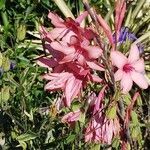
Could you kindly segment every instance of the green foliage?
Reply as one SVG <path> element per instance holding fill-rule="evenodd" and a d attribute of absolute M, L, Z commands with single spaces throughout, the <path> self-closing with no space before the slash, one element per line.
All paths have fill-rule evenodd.
<path fill-rule="evenodd" d="M 115 119 L 116 117 L 116 106 L 111 106 L 113 107 L 109 108 L 106 114 L 106 116 L 110 119 Z"/>

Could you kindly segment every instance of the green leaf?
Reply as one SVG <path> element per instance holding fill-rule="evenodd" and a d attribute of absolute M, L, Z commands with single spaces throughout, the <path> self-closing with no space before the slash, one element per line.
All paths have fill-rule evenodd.
<path fill-rule="evenodd" d="M 114 106 L 110 108 L 107 112 L 107 117 L 110 119 L 114 119 L 116 116 L 116 106 Z"/>
<path fill-rule="evenodd" d="M 116 137 L 113 141 L 112 146 L 113 148 L 118 149 L 119 148 L 120 140 L 117 138 Z"/>
<path fill-rule="evenodd" d="M 19 136 L 16 138 L 19 142 L 23 142 L 27 141 L 32 140 L 38 137 L 38 135 L 32 132 L 28 132 L 28 133 L 23 134 Z"/>
<path fill-rule="evenodd" d="M 85 122 L 85 113 L 82 113 L 81 112 L 80 117 L 79 121 L 84 124 Z"/>
<path fill-rule="evenodd" d="M 79 109 L 80 109 L 81 105 L 81 103 L 77 101 L 73 102 L 72 106 L 72 110 L 75 111 Z"/>
<path fill-rule="evenodd" d="M 131 96 L 128 94 L 127 94 L 123 96 L 123 99 L 126 104 L 126 105 L 130 105 L 131 101 Z"/>
<path fill-rule="evenodd" d="M 7 87 L 3 87 L 1 91 L 1 95 L 2 99 L 3 102 L 7 102 L 9 100 L 10 96 L 10 88 L 6 86 Z"/>
<path fill-rule="evenodd" d="M 10 62 L 8 57 L 3 57 L 2 64 L 2 68 L 3 66 L 4 71 L 9 71 L 10 67 Z"/>
<path fill-rule="evenodd" d="M 61 11 L 65 16 L 66 17 L 72 17 L 70 18 L 74 19 L 74 16 L 71 11 L 66 4 L 64 0 L 56 0 L 54 1 Z"/>
<path fill-rule="evenodd" d="M 134 124 L 138 124 L 139 123 L 138 118 L 138 116 L 135 111 L 132 111 L 131 114 L 132 121 Z"/>
<path fill-rule="evenodd" d="M 2 53 L 0 51 L 0 68 L 2 65 Z"/>
<path fill-rule="evenodd" d="M 133 139 L 138 139 L 139 136 L 140 138 L 140 128 L 136 126 L 132 128 L 132 130 L 131 135 Z"/>
<path fill-rule="evenodd" d="M 0 9 L 1 9 L 5 7 L 5 0 L 0 0 Z"/>
<path fill-rule="evenodd" d="M 21 24 L 17 29 L 17 39 L 20 41 L 24 40 L 26 35 L 26 25 L 25 24 Z"/>
<path fill-rule="evenodd" d="M 12 131 L 11 133 L 11 137 L 12 139 L 16 139 L 17 135 L 16 132 Z"/>
<path fill-rule="evenodd" d="M 100 150 L 100 144 L 93 144 L 95 145 L 91 146 L 90 150 Z"/>
<path fill-rule="evenodd" d="M 75 140 L 76 136 L 75 134 L 72 134 L 68 136 L 66 140 L 66 144 L 73 142 Z"/>
<path fill-rule="evenodd" d="M 24 150 L 28 149 L 27 148 L 27 144 L 25 142 L 21 141 L 19 141 L 19 145 L 16 146 L 19 147 L 21 146 L 23 149 Z"/>
<path fill-rule="evenodd" d="M 138 106 L 142 106 L 143 105 L 142 101 L 141 96 L 138 96 L 137 101 Z"/>

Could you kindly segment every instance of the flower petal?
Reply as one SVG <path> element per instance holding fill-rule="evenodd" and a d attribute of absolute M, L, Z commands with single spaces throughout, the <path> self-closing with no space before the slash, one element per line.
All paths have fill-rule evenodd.
<path fill-rule="evenodd" d="M 148 83 L 145 77 L 144 78 L 144 74 L 136 72 L 137 71 L 132 71 L 131 74 L 132 79 L 140 88 L 144 89 L 148 88 Z"/>
<path fill-rule="evenodd" d="M 58 15 L 51 12 L 49 12 L 48 17 L 50 20 L 51 18 L 51 22 L 54 26 L 59 27 L 65 27 L 64 23 L 63 25 L 64 20 L 58 16 Z"/>
<path fill-rule="evenodd" d="M 61 64 L 69 62 L 73 60 L 75 56 L 75 54 L 73 53 L 71 54 L 69 54 L 64 57 L 60 62 L 59 60 L 59 64 Z"/>
<path fill-rule="evenodd" d="M 113 44 L 113 38 L 112 33 L 110 28 L 106 22 L 101 16 L 102 15 L 97 15 L 96 18 L 97 16 L 97 20 L 100 26 L 102 26 L 103 29 L 111 44 Z"/>
<path fill-rule="evenodd" d="M 67 114 L 64 116 L 63 117 L 61 120 L 63 123 L 71 123 L 79 120 L 81 112 L 80 110 L 76 110 L 78 111 L 71 112 Z"/>
<path fill-rule="evenodd" d="M 99 65 L 98 63 L 89 61 L 86 61 L 87 65 L 92 69 L 102 71 L 104 71 L 104 68 Z"/>
<path fill-rule="evenodd" d="M 66 104 L 69 108 L 72 101 L 79 93 L 81 89 L 82 84 L 81 80 L 76 79 L 73 75 L 72 77 L 68 78 L 67 83 L 66 81 L 65 89 L 66 103 Z"/>
<path fill-rule="evenodd" d="M 47 41 L 48 42 L 52 42 L 54 40 L 51 34 L 48 32 L 44 26 L 40 26 L 39 29 L 41 36 L 41 38 Z"/>
<path fill-rule="evenodd" d="M 47 80 L 52 80 L 46 84 L 44 88 L 45 90 L 49 90 L 52 91 L 53 90 L 64 89 L 65 85 L 65 84 L 69 77 L 70 79 L 71 75 L 70 73 L 49 73 L 51 74 L 46 74 L 42 77 Z"/>
<path fill-rule="evenodd" d="M 119 68 L 122 69 L 123 66 L 127 63 L 127 59 L 121 52 L 117 51 L 112 51 L 110 56 L 111 58 L 112 63 Z"/>
<path fill-rule="evenodd" d="M 136 44 L 132 44 L 131 47 L 129 54 L 128 61 L 129 63 L 133 63 L 139 59 L 139 50 Z"/>
<path fill-rule="evenodd" d="M 143 74 L 145 70 L 143 69 L 145 68 L 144 61 L 143 59 L 140 59 L 133 64 L 132 65 L 137 72 L 141 72 L 142 73 L 143 71 Z"/>
<path fill-rule="evenodd" d="M 37 62 L 37 64 L 43 67 L 49 68 L 50 66 L 50 68 L 54 67 L 58 65 L 58 62 L 53 58 L 45 58 L 41 57 L 43 58 L 39 58 Z"/>
<path fill-rule="evenodd" d="M 123 91 L 124 95 L 125 94 L 131 90 L 133 83 L 131 76 L 129 73 L 124 73 L 122 78 L 121 81 L 121 87 Z"/>
<path fill-rule="evenodd" d="M 102 81 L 102 80 L 99 76 L 95 75 L 91 75 L 92 79 L 93 82 L 97 82 L 101 83 Z"/>
<path fill-rule="evenodd" d="M 49 34 L 53 39 L 57 39 L 55 38 L 59 39 L 63 38 L 67 32 L 67 29 L 65 28 L 55 28 L 49 32 Z"/>
<path fill-rule="evenodd" d="M 102 50 L 97 46 L 84 46 L 84 48 L 87 52 L 88 53 L 88 57 L 91 59 L 96 59 L 101 56 L 102 52 Z"/>
<path fill-rule="evenodd" d="M 117 81 L 121 80 L 123 75 L 123 71 L 120 69 L 117 71 L 116 72 L 114 75 L 115 81 Z"/>
<path fill-rule="evenodd" d="M 73 47 L 69 47 L 61 44 L 58 42 L 51 42 L 51 44 L 50 44 L 52 48 L 65 54 L 66 55 L 70 54 L 75 52 L 75 49 Z"/>
<path fill-rule="evenodd" d="M 73 36 L 78 36 L 72 31 L 67 29 L 65 34 L 63 38 L 62 37 L 62 41 L 70 44 L 70 38 Z"/>
<path fill-rule="evenodd" d="M 86 17 L 87 17 L 88 13 L 86 10 L 85 12 L 84 12 L 79 16 L 74 20 L 80 24 Z"/>

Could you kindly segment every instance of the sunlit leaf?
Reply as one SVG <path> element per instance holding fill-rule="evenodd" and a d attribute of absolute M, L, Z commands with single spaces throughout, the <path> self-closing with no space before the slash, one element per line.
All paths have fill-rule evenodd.
<path fill-rule="evenodd" d="M 3 57 L 2 64 L 2 68 L 3 66 L 4 71 L 9 71 L 10 67 L 10 62 L 8 57 Z"/>
<path fill-rule="evenodd" d="M 70 143 L 74 141 L 76 137 L 76 135 L 72 134 L 68 136 L 66 140 L 66 144 Z"/>
<path fill-rule="evenodd" d="M 107 110 L 107 117 L 110 119 L 114 119 L 116 116 L 116 106 L 113 106 Z"/>
<path fill-rule="evenodd" d="M 138 123 L 138 116 L 136 112 L 134 111 L 132 111 L 131 114 L 132 121 L 135 125 L 136 124 Z"/>
<path fill-rule="evenodd" d="M 17 29 L 17 39 L 20 41 L 24 40 L 24 39 L 26 35 L 26 25 L 24 24 L 20 24 L 20 25 Z"/>
<path fill-rule="evenodd" d="M 19 142 L 23 142 L 27 141 L 32 140 L 38 137 L 38 135 L 32 132 L 28 132 L 28 133 L 23 134 L 19 136 L 16 138 Z"/>
<path fill-rule="evenodd" d="M 113 147 L 117 149 L 119 147 L 120 141 L 118 138 L 116 138 L 113 140 L 112 147 Z"/>
<path fill-rule="evenodd" d="M 21 141 L 19 141 L 19 145 L 16 146 L 18 147 L 22 147 L 24 149 L 22 150 L 26 150 L 27 146 L 27 144 L 25 142 Z"/>
<path fill-rule="evenodd" d="M 10 96 L 10 88 L 6 86 L 2 88 L 1 92 L 2 96 L 1 94 L 2 98 L 3 103 L 4 102 L 7 102 L 9 100 Z"/>

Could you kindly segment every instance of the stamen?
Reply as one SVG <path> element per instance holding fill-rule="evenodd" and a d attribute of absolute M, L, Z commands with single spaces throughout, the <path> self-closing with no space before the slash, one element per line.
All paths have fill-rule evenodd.
<path fill-rule="evenodd" d="M 127 73 L 128 73 L 133 70 L 133 67 L 129 64 L 125 64 L 123 67 L 123 71 Z"/>

